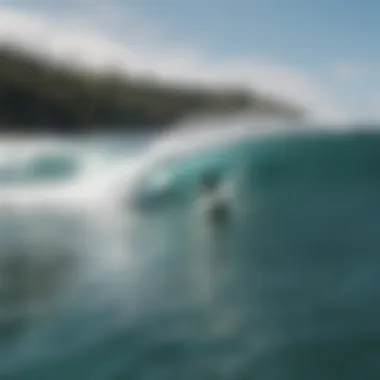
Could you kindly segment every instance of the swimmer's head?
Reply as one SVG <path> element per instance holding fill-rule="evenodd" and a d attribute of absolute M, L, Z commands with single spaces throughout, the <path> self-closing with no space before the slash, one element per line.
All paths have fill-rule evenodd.
<path fill-rule="evenodd" d="M 201 185 L 205 190 L 210 191 L 214 190 L 219 186 L 221 179 L 219 175 L 213 172 L 206 172 L 201 178 Z"/>

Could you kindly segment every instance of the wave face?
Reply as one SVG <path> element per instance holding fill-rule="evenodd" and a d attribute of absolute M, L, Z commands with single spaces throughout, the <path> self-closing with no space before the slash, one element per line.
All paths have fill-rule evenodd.
<path fill-rule="evenodd" d="M 154 144 L 127 141 L 118 155 L 110 142 L 86 146 L 82 143 L 41 146 L 35 142 L 33 157 L 26 155 L 24 161 L 4 159 L 0 189 L 0 280 L 0 377 L 15 379 L 97 379 L 101 380 L 138 379 L 254 379 L 262 380 L 293 379 L 374 379 L 380 376 L 377 354 L 380 348 L 380 291 L 378 271 L 380 240 L 378 229 L 380 222 L 380 134 L 376 132 L 322 131 L 275 131 L 264 135 L 229 133 L 223 138 L 217 130 L 207 133 L 207 143 L 202 137 L 179 134 Z M 200 177 L 211 172 L 220 176 L 230 213 L 226 224 L 214 225 L 208 217 L 211 203 L 204 202 L 200 192 Z"/>

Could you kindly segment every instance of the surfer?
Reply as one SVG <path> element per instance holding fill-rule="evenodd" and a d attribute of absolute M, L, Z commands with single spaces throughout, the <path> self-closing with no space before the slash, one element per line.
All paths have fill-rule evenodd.
<path fill-rule="evenodd" d="M 197 212 L 198 216 L 195 229 L 199 234 L 197 240 L 198 247 L 196 251 L 200 254 L 197 260 L 196 270 L 197 286 L 201 286 L 200 291 L 202 297 L 208 306 L 213 305 L 212 308 L 223 299 L 224 285 L 228 269 L 229 254 L 228 256 L 232 217 L 232 204 L 224 177 L 217 172 L 212 170 L 206 172 L 198 178 Z"/>
<path fill-rule="evenodd" d="M 221 177 L 216 173 L 212 172 L 208 172 L 201 177 L 201 200 L 203 212 L 205 216 L 208 227 L 216 232 L 226 228 L 230 219 L 230 208 L 222 190 L 222 184 Z"/>

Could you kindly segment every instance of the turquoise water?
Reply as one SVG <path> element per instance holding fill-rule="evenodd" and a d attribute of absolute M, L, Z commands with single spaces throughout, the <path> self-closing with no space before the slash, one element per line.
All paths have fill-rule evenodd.
<path fill-rule="evenodd" d="M 93 214 L 56 201 L 56 207 L 25 212 L 22 207 L 2 211 L 2 291 L 0 297 L 1 311 L 0 379 L 91 379 L 108 380 L 131 379 L 256 379 L 260 380 L 337 379 L 378 379 L 380 374 L 378 355 L 380 348 L 380 292 L 378 271 L 380 240 L 380 135 L 375 133 L 292 133 L 252 139 L 215 149 L 208 149 L 168 162 L 158 161 L 133 184 L 132 201 L 119 204 L 115 211 L 110 207 Z M 230 222 L 222 231 L 211 227 L 198 205 L 200 175 L 211 169 L 226 179 L 232 214 Z M 125 149 L 107 164 L 134 156 L 138 151 Z M 88 182 L 87 195 L 96 191 L 92 182 Z M 14 206 L 22 199 L 11 198 Z M 145 146 L 142 141 L 139 147 L 143 153 Z M 95 201 L 95 211 L 101 208 Z M 116 152 L 114 148 L 101 149 Z"/>

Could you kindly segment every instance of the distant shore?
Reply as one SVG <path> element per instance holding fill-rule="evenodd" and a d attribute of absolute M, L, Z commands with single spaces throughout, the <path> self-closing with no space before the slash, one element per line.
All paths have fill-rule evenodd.
<path fill-rule="evenodd" d="M 262 114 L 297 118 L 304 112 L 299 106 L 269 98 L 241 89 L 215 89 L 193 88 L 156 81 L 124 77 L 113 73 L 105 74 L 96 74 L 87 72 L 83 69 L 71 70 L 48 62 L 43 59 L 9 47 L 0 50 L 0 131 L 17 135 L 39 132 L 57 134 L 79 134 L 136 131 L 149 133 L 161 130 L 185 117 L 205 113 L 235 113 L 248 110 Z"/>

